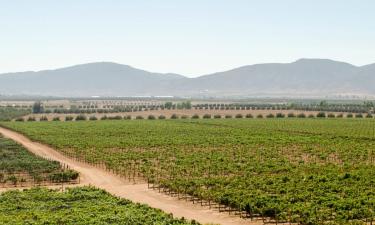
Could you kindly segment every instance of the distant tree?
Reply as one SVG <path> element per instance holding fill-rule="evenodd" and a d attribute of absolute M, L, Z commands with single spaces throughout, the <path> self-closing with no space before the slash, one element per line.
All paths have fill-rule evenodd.
<path fill-rule="evenodd" d="M 328 105 L 327 101 L 323 100 L 325 101 L 321 101 L 319 105 L 321 106 L 319 107 L 324 107 L 328 106 Z"/>
<path fill-rule="evenodd" d="M 294 118 L 295 116 L 295 114 L 293 113 L 288 113 L 287 117 L 290 118 Z"/>
<path fill-rule="evenodd" d="M 203 119 L 211 119 L 211 115 L 209 114 L 204 114 L 203 117 Z"/>
<path fill-rule="evenodd" d="M 253 115 L 251 114 L 246 114 L 246 116 L 244 117 L 249 118 L 253 118 Z"/>
<path fill-rule="evenodd" d="M 236 113 L 235 118 L 243 118 L 243 115 L 241 114 L 237 114 Z"/>
<path fill-rule="evenodd" d="M 200 118 L 198 114 L 194 114 L 191 118 L 194 119 L 199 119 Z"/>
<path fill-rule="evenodd" d="M 43 107 L 41 102 L 39 101 L 38 101 L 34 103 L 32 108 L 32 112 L 35 113 L 42 113 L 43 111 Z"/>
<path fill-rule="evenodd" d="M 173 119 L 178 119 L 179 118 L 177 114 L 172 114 L 170 118 Z"/>
<path fill-rule="evenodd" d="M 324 112 L 320 112 L 315 116 L 318 118 L 326 118 L 326 114 Z"/>
<path fill-rule="evenodd" d="M 169 109 L 171 109 L 173 107 L 173 103 L 171 102 L 166 102 L 164 106 L 164 108 Z"/>

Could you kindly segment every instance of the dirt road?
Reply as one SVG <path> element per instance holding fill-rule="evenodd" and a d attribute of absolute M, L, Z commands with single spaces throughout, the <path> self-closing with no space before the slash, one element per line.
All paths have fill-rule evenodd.
<path fill-rule="evenodd" d="M 125 198 L 135 202 L 146 204 L 154 208 L 160 209 L 177 217 L 184 217 L 191 220 L 193 219 L 203 224 L 209 223 L 227 225 L 254 225 L 263 224 L 261 221 L 255 221 L 245 220 L 235 216 L 231 216 L 226 213 L 222 213 L 194 204 L 165 195 L 147 188 L 147 184 L 130 184 L 126 181 L 110 173 L 98 168 L 71 159 L 61 154 L 57 151 L 45 145 L 38 143 L 32 141 L 26 137 L 16 132 L 0 127 L 0 133 L 4 136 L 13 140 L 21 144 L 36 155 L 59 161 L 68 165 L 73 169 L 79 172 L 81 176 L 81 185 L 92 185 L 99 188 L 104 189 L 113 195 Z"/>

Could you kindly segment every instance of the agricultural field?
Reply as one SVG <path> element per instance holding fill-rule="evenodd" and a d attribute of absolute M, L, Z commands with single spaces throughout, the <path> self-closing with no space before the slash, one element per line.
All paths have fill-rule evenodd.
<path fill-rule="evenodd" d="M 21 191 L 17 190 L 8 191 L 0 194 L 0 224 L 10 224 L 14 225 L 33 224 L 37 225 L 46 224 L 60 224 L 75 225 L 98 224 L 150 225 L 158 224 L 159 225 L 176 225 L 199 224 L 195 222 L 190 222 L 183 219 L 175 219 L 170 215 L 156 209 L 153 209 L 145 205 L 136 204 L 126 200 L 115 197 L 102 190 L 91 187 L 82 187 L 78 188 L 70 188 L 63 192 L 41 188 L 35 188 Z"/>
<path fill-rule="evenodd" d="M 34 140 L 51 145 L 66 155 L 97 166 L 102 166 L 130 180 L 144 179 L 149 182 L 151 187 L 194 200 L 208 202 L 209 205 L 219 204 L 226 210 L 240 212 L 241 216 L 269 218 L 274 221 L 307 224 L 365 224 L 375 220 L 375 123 L 373 119 L 280 118 L 270 119 L 151 120 L 99 121 L 27 123 L 1 122 L 2 125 L 24 134 Z"/>
<path fill-rule="evenodd" d="M 11 107 L 0 107 L 0 121 L 9 121 L 16 118 L 22 117 L 31 113 L 31 110 L 25 109 L 19 109 Z"/>
<path fill-rule="evenodd" d="M 80 175 L 74 171 L 69 169 L 63 165 L 56 161 L 52 161 L 38 157 L 28 151 L 23 147 L 13 141 L 0 136 L 0 188 L 13 187 L 22 187 L 40 185 L 49 185 L 65 183 L 77 183 Z"/>

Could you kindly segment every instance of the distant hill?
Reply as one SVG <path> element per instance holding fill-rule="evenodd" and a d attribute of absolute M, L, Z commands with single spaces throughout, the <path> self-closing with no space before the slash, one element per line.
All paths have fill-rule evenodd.
<path fill-rule="evenodd" d="M 154 96 L 163 95 L 186 96 L 240 96 L 263 95 L 303 96 L 319 96 L 345 94 L 370 95 L 375 95 L 375 64 L 359 67 L 346 63 L 323 59 L 301 59 L 295 62 L 283 64 L 279 63 L 259 64 L 246 66 L 223 72 L 192 78 L 176 74 L 169 74 L 153 73 L 128 66 L 114 63 L 105 62 L 84 64 L 60 69 L 35 72 L 28 72 L 0 74 L 0 94 L 53 96 L 72 97 L 105 96 Z"/>

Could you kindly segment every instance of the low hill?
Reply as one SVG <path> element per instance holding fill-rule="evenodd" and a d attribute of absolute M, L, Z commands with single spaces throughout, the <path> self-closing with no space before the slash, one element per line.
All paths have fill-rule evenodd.
<path fill-rule="evenodd" d="M 154 73 L 119 64 L 106 62 L 84 64 L 55 70 L 0 74 L 0 94 L 56 96 L 69 97 L 106 96 L 154 96 L 163 95 L 186 96 L 233 96 L 266 95 L 301 96 L 319 96 L 344 94 L 369 95 L 375 95 L 375 64 L 359 67 L 347 63 L 324 59 L 300 59 L 295 62 L 282 64 L 278 63 L 259 64 L 246 66 L 227 71 L 191 78 L 176 74 L 170 74 Z"/>

